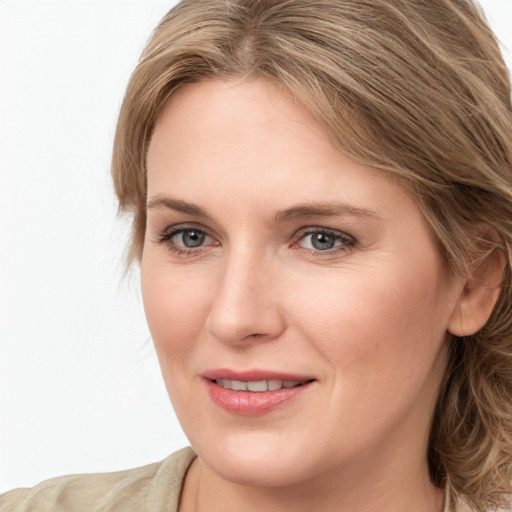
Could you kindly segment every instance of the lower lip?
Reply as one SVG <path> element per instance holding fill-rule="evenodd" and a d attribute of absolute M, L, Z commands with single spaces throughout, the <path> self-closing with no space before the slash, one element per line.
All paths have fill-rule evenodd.
<path fill-rule="evenodd" d="M 268 413 L 286 405 L 298 398 L 312 386 L 313 382 L 309 382 L 303 385 L 292 388 L 283 388 L 279 390 L 261 392 L 235 391 L 226 389 L 210 380 L 206 380 L 206 384 L 208 389 L 209 394 L 214 403 L 222 409 L 230 413 L 246 416 L 260 416 Z"/>

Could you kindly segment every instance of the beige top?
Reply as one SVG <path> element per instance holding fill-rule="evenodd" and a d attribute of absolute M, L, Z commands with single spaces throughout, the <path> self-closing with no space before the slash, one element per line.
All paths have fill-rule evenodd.
<path fill-rule="evenodd" d="M 157 512 L 177 512 L 181 488 L 187 469 L 196 456 L 191 448 L 185 448 L 173 454 L 161 462 L 130 470 L 110 473 L 75 475 L 61 477 L 48 480 L 31 489 L 16 489 L 0 496 L 0 512 Z"/>
<path fill-rule="evenodd" d="M 10 491 L 0 496 L 0 512 L 178 512 L 179 499 L 185 475 L 196 455 L 191 448 L 184 448 L 166 458 L 161 462 L 130 470 L 108 473 L 73 475 L 50 479 L 31 489 L 23 488 Z M 465 512 L 470 510 L 461 504 L 457 505 L 457 512 Z M 447 506 L 444 512 L 450 512 Z"/>

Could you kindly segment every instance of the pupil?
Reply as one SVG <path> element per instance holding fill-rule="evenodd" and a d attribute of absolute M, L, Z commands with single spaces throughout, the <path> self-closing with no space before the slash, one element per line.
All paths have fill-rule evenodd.
<path fill-rule="evenodd" d="M 320 250 L 327 250 L 333 248 L 335 243 L 335 236 L 323 233 L 317 233 L 312 236 L 312 244 L 315 249 Z"/>
<path fill-rule="evenodd" d="M 205 238 L 205 234 L 199 231 L 190 230 L 182 232 L 182 240 L 183 244 L 187 247 L 196 247 L 201 246 Z"/>

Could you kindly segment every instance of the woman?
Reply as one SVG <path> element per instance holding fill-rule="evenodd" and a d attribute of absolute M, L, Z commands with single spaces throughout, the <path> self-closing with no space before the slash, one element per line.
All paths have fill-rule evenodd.
<path fill-rule="evenodd" d="M 130 82 L 119 118 L 114 148 L 113 177 L 121 209 L 134 212 L 131 259 L 140 263 L 145 310 L 170 398 L 192 446 L 158 464 L 120 473 L 59 478 L 29 490 L 12 491 L 0 498 L 0 510 L 179 510 L 183 512 L 220 510 L 431 511 L 491 510 L 509 506 L 511 468 L 512 402 L 510 259 L 512 204 L 512 161 L 510 83 L 496 41 L 475 6 L 467 0 L 404 1 L 184 1 L 169 13 L 155 31 Z"/>

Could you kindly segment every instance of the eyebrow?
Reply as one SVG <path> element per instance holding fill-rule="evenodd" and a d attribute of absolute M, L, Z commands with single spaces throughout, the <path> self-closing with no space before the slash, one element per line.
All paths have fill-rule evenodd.
<path fill-rule="evenodd" d="M 358 207 L 350 204 L 334 202 L 326 203 L 308 203 L 298 205 L 278 211 L 274 216 L 274 221 L 277 223 L 312 217 L 329 217 L 340 216 L 369 217 L 380 218 L 378 212 L 372 209 Z M 208 212 L 197 205 L 184 201 L 158 195 L 148 201 L 147 205 L 147 209 L 166 208 L 196 217 L 202 217 L 211 219 L 213 217 Z"/>
<path fill-rule="evenodd" d="M 275 223 L 283 222 L 291 220 L 312 217 L 327 217 L 342 216 L 365 217 L 371 217 L 380 218 L 378 212 L 372 209 L 357 207 L 346 203 L 330 202 L 328 203 L 315 203 L 298 205 L 293 207 L 278 211 L 275 216 Z"/>
<path fill-rule="evenodd" d="M 173 210 L 190 215 L 196 217 L 200 217 L 211 218 L 211 216 L 204 210 L 198 206 L 187 202 L 157 195 L 153 199 L 149 200 L 146 206 L 148 210 L 151 209 L 162 208 L 162 207 Z"/>

